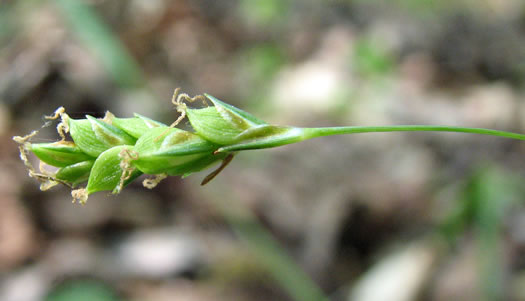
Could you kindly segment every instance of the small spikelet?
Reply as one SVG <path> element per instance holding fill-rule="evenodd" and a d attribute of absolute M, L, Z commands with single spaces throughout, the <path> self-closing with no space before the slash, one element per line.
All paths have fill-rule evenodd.
<path fill-rule="evenodd" d="M 58 170 L 55 175 L 56 178 L 62 181 L 70 183 L 73 187 L 77 185 L 87 181 L 94 163 L 94 160 L 87 160 L 89 161 L 84 161 L 69 165 L 70 166 L 63 167 Z"/>
<path fill-rule="evenodd" d="M 86 117 L 90 122 L 94 133 L 97 139 L 108 147 L 111 147 L 119 145 L 132 145 L 136 142 L 135 138 L 129 135 L 124 131 L 112 125 L 107 123 L 102 120 L 97 119 L 87 114 Z"/>
<path fill-rule="evenodd" d="M 189 162 L 193 162 L 210 156 L 215 160 L 219 160 L 212 155 L 218 146 L 203 139 L 199 136 L 189 132 L 174 128 L 159 127 L 148 130 L 145 134 L 138 139 L 134 149 L 139 155 L 137 159 L 133 161 L 133 165 L 145 173 L 150 174 L 169 173 L 172 169 Z"/>
<path fill-rule="evenodd" d="M 59 167 L 64 167 L 80 162 L 88 160 L 92 160 L 95 158 L 86 154 L 78 147 L 74 143 L 70 141 L 61 141 L 56 142 L 52 143 L 47 143 L 33 144 L 29 146 L 29 150 L 33 152 L 39 159 L 49 165 Z"/>
<path fill-rule="evenodd" d="M 85 153 L 92 157 L 96 157 L 109 148 L 104 142 L 99 140 L 93 131 L 91 122 L 86 119 L 81 120 L 71 119 L 69 120 L 70 134 L 76 145 Z"/>
<path fill-rule="evenodd" d="M 146 131 L 152 128 L 161 127 L 166 127 L 166 125 L 143 116 L 135 113 L 135 117 L 131 118 L 113 118 L 111 122 L 112 125 L 123 130 L 128 134 L 137 139 L 141 137 Z"/>
<path fill-rule="evenodd" d="M 213 106 L 201 109 L 187 109 L 188 118 L 192 126 L 196 133 L 205 139 L 221 145 L 227 145 L 240 142 L 238 136 L 245 131 L 258 126 L 267 124 L 265 122 L 258 119 L 245 112 L 239 110 L 209 95 L 206 96 L 212 101 Z"/>

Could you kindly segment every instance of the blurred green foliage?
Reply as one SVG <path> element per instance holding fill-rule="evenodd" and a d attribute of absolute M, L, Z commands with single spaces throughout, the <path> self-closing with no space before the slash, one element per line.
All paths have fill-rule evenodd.
<path fill-rule="evenodd" d="M 453 245 L 463 236 L 472 231 L 476 239 L 479 273 L 479 286 L 485 300 L 500 300 L 505 294 L 504 261 L 503 240 L 504 220 L 514 206 L 520 202 L 525 192 L 521 183 L 522 179 L 496 166 L 490 165 L 479 168 L 473 172 L 463 185 L 463 189 L 460 193 L 460 198 L 441 228 L 447 239 Z"/>
<path fill-rule="evenodd" d="M 397 9 L 401 9 L 416 15 L 420 14 L 423 16 L 435 15 L 436 13 L 451 8 L 464 6 L 469 4 L 470 0 L 402 0 L 395 0 L 391 1 L 385 0 L 342 0 L 351 3 L 360 3 L 372 5 L 385 6 L 395 7 Z"/>
<path fill-rule="evenodd" d="M 85 280 L 71 280 L 60 285 L 50 292 L 44 301 L 119 301 L 123 300 L 110 288 L 106 285 L 96 281 L 87 279 Z"/>
<path fill-rule="evenodd" d="M 11 18 L 12 14 L 12 8 L 8 5 L 2 5 L 4 6 L 0 6 L 0 48 L 2 48 L 2 46 L 7 45 L 7 39 L 13 36 L 12 33 L 13 30 Z"/>
<path fill-rule="evenodd" d="M 380 45 L 364 38 L 357 41 L 354 54 L 352 60 L 358 73 L 363 76 L 368 77 L 378 76 L 387 74 L 393 71 L 395 64 L 393 57 Z"/>
<path fill-rule="evenodd" d="M 245 243 L 268 272 L 285 290 L 294 300 L 309 301 L 327 301 L 329 300 L 318 287 L 301 269 L 287 253 L 272 236 L 257 220 L 254 216 L 244 209 L 244 214 L 240 215 L 235 213 L 223 207 L 222 212 L 226 219 L 241 240 Z M 239 211 L 238 207 L 235 211 Z"/>
<path fill-rule="evenodd" d="M 277 74 L 287 62 L 285 54 L 278 44 L 269 42 L 261 44 L 241 50 L 239 57 L 239 69 L 243 76 L 244 86 L 246 89 L 244 97 L 246 98 L 245 105 L 251 111 L 257 112 L 263 116 L 271 113 L 274 108 L 271 107 L 272 102 L 266 101 L 269 97 L 268 92 Z"/>
<path fill-rule="evenodd" d="M 289 8 L 289 4 L 287 0 L 241 0 L 239 6 L 240 10 L 240 14 L 249 24 L 253 24 L 258 27 L 270 26 L 274 26 L 278 23 L 282 23 L 286 18 Z"/>
<path fill-rule="evenodd" d="M 250 77 L 252 84 L 259 83 L 266 83 L 275 76 L 275 75 L 282 67 L 286 61 L 285 57 L 278 45 L 270 43 L 260 45 L 248 48 L 241 54 L 243 65 L 242 67 Z"/>
<path fill-rule="evenodd" d="M 477 243 L 478 257 L 480 277 L 480 287 L 486 300 L 500 300 L 505 295 L 504 272 L 505 255 L 503 249 L 503 238 L 502 234 L 505 215 L 506 217 L 509 212 L 510 206 L 520 200 L 520 187 L 516 181 L 507 173 L 496 168 L 488 168 L 482 169 L 474 174 L 467 185 L 465 199 L 474 203 L 474 227 Z"/>

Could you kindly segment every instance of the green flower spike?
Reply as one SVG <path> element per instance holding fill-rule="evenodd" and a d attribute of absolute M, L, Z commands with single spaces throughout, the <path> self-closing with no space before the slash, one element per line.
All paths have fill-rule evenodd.
<path fill-rule="evenodd" d="M 20 145 L 20 157 L 28 169 L 30 177 L 36 178 L 41 184 L 41 189 L 45 190 L 58 184 L 63 184 L 73 188 L 87 181 L 87 187 L 73 190 L 72 194 L 74 201 L 84 204 L 91 193 L 102 191 L 110 191 L 117 193 L 139 176 L 145 174 L 153 176 L 144 180 L 143 185 L 150 189 L 156 186 L 160 181 L 168 176 L 186 176 L 205 169 L 214 164 L 222 162 L 220 166 L 202 181 L 202 185 L 208 183 L 228 165 L 237 151 L 275 147 L 323 136 L 372 132 L 421 131 L 459 132 L 497 136 L 521 140 L 525 140 L 525 135 L 489 129 L 427 125 L 409 125 L 366 127 L 355 126 L 314 128 L 303 128 L 271 125 L 242 110 L 223 102 L 208 94 L 197 96 L 192 98 L 176 89 L 172 101 L 180 115 L 170 126 L 137 114 L 130 118 L 116 118 L 109 111 L 103 119 L 97 119 L 91 116 L 78 120 L 69 118 L 64 109 L 60 107 L 53 116 L 45 117 L 52 120 L 62 118 L 56 129 L 62 139 L 54 143 L 30 143 L 31 138 L 39 132 L 35 131 L 24 137 L 13 137 Z M 32 151 L 41 161 L 38 172 L 33 166 L 26 155 Z M 193 128 L 193 132 L 175 128 L 186 116 Z M 200 99 L 208 105 L 203 108 L 190 108 L 187 104 Z M 56 167 L 56 171 L 51 172 L 46 169 L 45 165 Z M 73 141 L 65 141 L 68 132 Z"/>

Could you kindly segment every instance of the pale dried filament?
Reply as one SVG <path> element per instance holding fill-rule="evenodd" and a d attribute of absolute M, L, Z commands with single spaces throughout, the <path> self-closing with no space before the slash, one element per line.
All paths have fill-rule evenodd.
<path fill-rule="evenodd" d="M 86 204 L 88 198 L 88 194 L 85 188 L 79 188 L 81 189 L 72 190 L 71 194 L 73 198 L 72 203 L 78 202 L 79 204 L 84 205 Z"/>
<path fill-rule="evenodd" d="M 119 155 L 122 159 L 120 163 L 120 167 L 122 170 L 122 174 L 120 180 L 119 185 L 115 188 L 114 193 L 120 193 L 120 192 L 123 188 L 125 181 L 127 181 L 132 175 L 136 168 L 131 164 L 132 161 L 138 159 L 138 153 L 134 151 L 124 148 L 124 150 L 123 148 L 119 154 Z"/>
<path fill-rule="evenodd" d="M 51 120 L 55 120 L 59 118 L 60 116 L 61 120 L 60 122 L 57 126 L 57 131 L 61 138 L 61 142 L 66 140 L 66 138 L 65 134 L 69 132 L 69 117 L 65 112 L 65 108 L 63 107 L 59 107 L 54 113 L 53 115 L 49 116 L 45 116 L 45 119 Z"/>
<path fill-rule="evenodd" d="M 201 100 L 205 104 L 207 104 L 206 100 L 208 99 L 202 95 L 198 95 L 191 97 L 185 93 L 180 93 L 181 88 L 176 88 L 174 91 L 171 102 L 175 105 L 176 109 L 180 114 L 178 118 L 171 124 L 170 123 L 169 128 L 173 128 L 179 124 L 186 116 L 187 105 L 185 102 L 193 103 L 197 100 Z M 164 132 L 154 139 L 155 143 L 170 130 L 166 129 Z"/>
<path fill-rule="evenodd" d="M 143 181 L 143 185 L 145 188 L 152 189 L 156 187 L 162 180 L 168 177 L 168 175 L 164 173 L 156 175 L 154 178 L 148 178 Z"/>
<path fill-rule="evenodd" d="M 40 182 L 40 190 L 44 191 L 58 184 L 63 182 L 53 177 L 53 175 L 45 171 L 44 172 L 38 172 L 33 166 L 29 160 L 27 156 L 27 152 L 30 146 L 29 142 L 31 138 L 38 134 L 38 131 L 32 131 L 31 133 L 23 137 L 19 136 L 12 137 L 14 141 L 20 144 L 19 147 L 20 157 L 24 164 L 28 170 L 29 176 L 36 179 Z M 40 165 L 39 167 L 42 171 L 43 169 Z"/>

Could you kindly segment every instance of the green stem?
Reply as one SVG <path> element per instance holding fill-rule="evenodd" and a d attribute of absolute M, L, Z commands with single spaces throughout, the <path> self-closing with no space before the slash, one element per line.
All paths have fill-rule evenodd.
<path fill-rule="evenodd" d="M 411 132 L 420 131 L 443 132 L 456 132 L 476 134 L 496 136 L 521 140 L 525 140 L 525 135 L 511 132 L 488 129 L 448 126 L 424 125 L 397 125 L 395 126 L 357 126 L 335 127 L 311 128 L 304 128 L 304 140 L 324 136 L 348 134 L 378 132 L 405 132 L 409 131 Z"/>
<path fill-rule="evenodd" d="M 262 132 L 252 139 L 243 140 L 239 143 L 221 147 L 216 152 L 229 152 L 253 149 L 259 149 L 276 147 L 299 142 L 310 139 L 325 136 L 349 134 L 379 132 L 412 132 L 421 131 L 444 132 L 455 132 L 475 134 L 489 135 L 514 139 L 525 140 L 525 135 L 516 133 L 503 131 L 480 128 L 475 128 L 448 126 L 424 125 L 398 125 L 394 126 L 357 126 L 335 127 L 309 128 L 283 127 L 275 127 L 271 126 L 260 129 Z"/>

